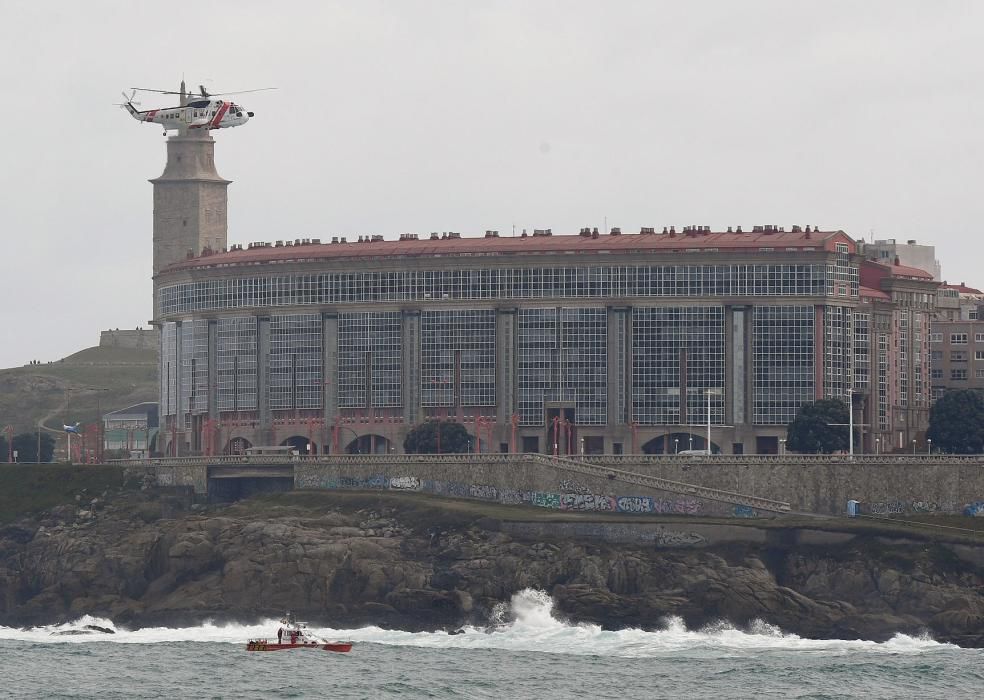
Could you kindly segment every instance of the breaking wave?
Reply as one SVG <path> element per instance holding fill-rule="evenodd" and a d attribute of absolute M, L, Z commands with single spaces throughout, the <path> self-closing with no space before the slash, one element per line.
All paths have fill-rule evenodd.
<path fill-rule="evenodd" d="M 509 604 L 497 607 L 489 627 L 465 627 L 455 635 L 444 632 L 420 633 L 386 630 L 374 626 L 352 629 L 310 628 L 316 633 L 327 638 L 385 645 L 430 648 L 492 649 L 514 651 L 643 658 L 678 653 L 708 653 L 717 656 L 759 651 L 770 651 L 835 654 L 865 653 L 914 654 L 945 648 L 956 649 L 953 645 L 939 643 L 929 638 L 898 634 L 886 642 L 805 639 L 758 620 L 742 630 L 726 623 L 719 623 L 696 630 L 688 630 L 680 618 L 668 618 L 663 629 L 655 631 L 632 629 L 607 631 L 596 625 L 565 622 L 555 616 L 551 596 L 541 591 L 528 589 L 513 595 Z M 279 623 L 275 619 L 256 625 L 217 625 L 210 622 L 191 628 L 145 628 L 134 630 L 118 628 L 108 620 L 85 616 L 70 623 L 26 629 L 0 627 L 0 639 L 47 643 L 110 643 L 151 644 L 177 642 L 200 642 L 242 644 L 249 638 L 272 637 Z M 89 625 L 113 630 L 112 634 L 90 630 Z"/>

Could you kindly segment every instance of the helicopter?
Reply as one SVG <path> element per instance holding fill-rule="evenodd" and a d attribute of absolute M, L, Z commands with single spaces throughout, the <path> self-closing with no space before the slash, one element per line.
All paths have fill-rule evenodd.
<path fill-rule="evenodd" d="M 131 88 L 131 95 L 123 94 L 124 102 L 120 106 L 127 110 L 134 119 L 143 122 L 151 122 L 162 126 L 165 131 L 172 130 L 185 131 L 191 129 L 209 130 L 234 127 L 246 124 L 255 114 L 232 101 L 218 99 L 225 95 L 241 94 L 276 89 L 270 88 L 210 94 L 203 85 L 199 86 L 199 95 L 189 94 L 186 90 L 184 80 L 179 91 L 174 91 L 140 88 Z M 133 101 L 137 92 L 150 92 L 167 95 L 179 95 L 179 106 L 139 111 L 139 103 Z"/>

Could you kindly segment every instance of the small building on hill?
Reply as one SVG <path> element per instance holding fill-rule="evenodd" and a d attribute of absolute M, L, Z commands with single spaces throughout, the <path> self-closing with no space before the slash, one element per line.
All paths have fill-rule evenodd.
<path fill-rule="evenodd" d="M 158 350 L 159 336 L 157 330 L 153 328 L 147 329 L 137 328 L 135 329 L 111 329 L 101 331 L 99 347 L 106 347 L 154 350 Z"/>
<path fill-rule="evenodd" d="M 102 415 L 103 427 L 103 443 L 104 451 L 123 451 L 129 453 L 138 452 L 145 456 L 152 452 L 155 444 L 159 426 L 159 405 L 155 402 L 147 402 L 137 404 Z"/>

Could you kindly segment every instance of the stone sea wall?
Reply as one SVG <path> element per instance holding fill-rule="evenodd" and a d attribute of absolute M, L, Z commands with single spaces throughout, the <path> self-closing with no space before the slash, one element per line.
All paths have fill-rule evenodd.
<path fill-rule="evenodd" d="M 868 458 L 851 461 L 845 458 L 768 460 L 756 459 L 661 459 L 627 458 L 593 458 L 591 464 L 653 476 L 673 481 L 786 502 L 796 511 L 836 515 L 845 514 L 848 500 L 859 501 L 861 513 L 871 515 L 961 514 L 984 517 L 984 463 L 974 459 L 876 460 Z M 278 464 L 292 468 L 296 489 L 377 489 L 415 491 L 446 496 L 571 511 L 752 517 L 773 515 L 742 506 L 653 489 L 606 478 L 584 475 L 543 460 L 506 455 L 374 456 L 343 455 L 295 459 Z M 154 466 L 160 486 L 192 486 L 199 495 L 208 489 L 207 466 L 202 460 L 163 460 Z M 240 466 L 255 475 L 264 468 L 254 460 Z"/>
<path fill-rule="evenodd" d="M 420 463 L 410 468 L 405 464 L 350 464 L 342 466 L 318 464 L 295 464 L 295 487 L 303 489 L 338 489 L 412 491 L 456 498 L 474 499 L 513 505 L 523 505 L 564 511 L 627 514 L 734 515 L 734 506 L 694 498 L 677 494 L 655 491 L 642 487 L 578 475 L 573 476 L 554 469 L 539 467 L 535 469 L 502 469 L 500 465 L 473 465 L 469 473 L 463 473 L 460 465 Z"/>

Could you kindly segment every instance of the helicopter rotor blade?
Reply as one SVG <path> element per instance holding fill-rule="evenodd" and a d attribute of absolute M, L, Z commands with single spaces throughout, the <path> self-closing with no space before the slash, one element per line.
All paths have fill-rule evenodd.
<path fill-rule="evenodd" d="M 273 87 L 264 88 L 240 91 L 235 91 L 216 93 L 211 93 L 210 97 L 211 96 L 232 95 L 239 94 L 243 94 L 256 92 L 263 91 L 275 90 L 279 88 Z"/>
<path fill-rule="evenodd" d="M 161 94 L 174 95 L 181 95 L 182 93 L 178 91 L 172 91 L 152 89 L 133 87 L 135 88 L 130 88 L 134 91 L 152 92 Z"/>
<path fill-rule="evenodd" d="M 210 97 L 210 95 L 207 91 L 204 85 L 199 85 L 200 92 L 202 98 L 206 98 Z"/>

